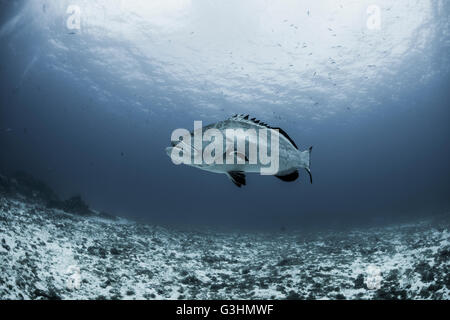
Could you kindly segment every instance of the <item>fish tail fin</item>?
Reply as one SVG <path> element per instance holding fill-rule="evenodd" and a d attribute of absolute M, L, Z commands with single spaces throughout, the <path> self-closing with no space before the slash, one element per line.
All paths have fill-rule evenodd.
<path fill-rule="evenodd" d="M 313 180 L 312 179 L 312 175 L 310 170 L 311 160 L 311 154 L 313 146 L 312 148 L 312 145 L 309 149 L 304 151 L 300 152 L 301 166 L 302 167 L 306 170 L 309 175 L 311 184 L 312 184 Z"/>

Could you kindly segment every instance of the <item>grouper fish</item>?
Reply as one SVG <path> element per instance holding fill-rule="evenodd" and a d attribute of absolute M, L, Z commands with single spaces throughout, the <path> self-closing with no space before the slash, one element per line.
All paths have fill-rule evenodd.
<path fill-rule="evenodd" d="M 297 180 L 299 176 L 298 169 L 302 168 L 306 170 L 312 184 L 312 177 L 310 169 L 312 147 L 304 151 L 299 151 L 295 143 L 282 128 L 272 127 L 261 121 L 251 118 L 247 115 L 235 115 L 230 118 L 202 127 L 194 127 L 194 131 L 190 132 L 186 130 L 177 135 L 172 134 L 171 147 L 166 148 L 166 152 L 176 164 L 185 164 L 203 170 L 216 173 L 226 174 L 231 181 L 238 187 L 246 184 L 246 173 L 259 172 L 266 175 L 270 174 L 283 181 L 290 182 Z M 255 161 L 255 154 L 260 156 L 265 153 L 271 156 L 274 161 L 270 164 Z M 195 157 L 201 157 L 207 153 L 213 157 L 214 161 L 195 161 Z M 263 133 L 265 135 L 248 135 L 249 132 Z M 180 160 L 178 162 L 173 158 L 185 156 L 184 161 Z M 227 135 L 230 131 L 234 132 L 233 136 Z M 216 142 L 214 149 L 210 146 Z M 204 141 L 211 141 L 210 145 Z"/>

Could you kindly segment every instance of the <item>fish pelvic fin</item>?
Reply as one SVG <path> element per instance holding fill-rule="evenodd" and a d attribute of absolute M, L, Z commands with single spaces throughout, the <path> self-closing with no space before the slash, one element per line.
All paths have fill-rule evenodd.
<path fill-rule="evenodd" d="M 228 174 L 227 175 L 230 179 L 236 186 L 240 188 L 242 185 L 246 185 L 246 178 L 245 174 L 241 171 L 230 171 L 226 173 Z"/>

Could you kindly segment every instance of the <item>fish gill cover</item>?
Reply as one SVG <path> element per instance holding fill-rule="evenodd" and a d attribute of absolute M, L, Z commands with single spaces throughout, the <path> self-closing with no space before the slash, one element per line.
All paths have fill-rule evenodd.
<path fill-rule="evenodd" d="M 165 298 L 423 298 L 448 299 L 448 214 L 450 207 L 450 133 L 449 126 L 450 34 L 448 1 L 331 1 L 284 1 L 108 0 L 12 1 L 0 0 L 0 217 L 1 265 L 0 298 Z M 277 173 L 278 179 L 241 170 L 218 170 L 229 177 L 186 166 L 175 166 L 165 153 L 173 132 L 179 128 L 192 132 L 197 120 L 207 125 L 223 122 L 235 114 L 268 129 L 277 129 L 286 145 L 293 147 L 289 154 L 298 156 L 297 162 Z M 129 281 L 118 282 L 116 275 L 132 264 Z M 231 152 L 236 159 L 250 160 L 248 153 Z M 82 274 L 74 282 L 68 285 L 67 274 Z M 103 268 L 101 277 L 94 276 L 94 265 Z M 305 159 L 310 146 L 315 146 L 309 163 Z M 174 227 L 198 230 L 184 233 Z M 315 181 L 310 184 L 309 165 Z M 28 258 L 30 252 L 42 258 Z M 331 231 L 323 235 L 315 229 Z M 382 229 L 356 229 L 376 226 Z M 223 228 L 225 233 L 212 231 Z"/>

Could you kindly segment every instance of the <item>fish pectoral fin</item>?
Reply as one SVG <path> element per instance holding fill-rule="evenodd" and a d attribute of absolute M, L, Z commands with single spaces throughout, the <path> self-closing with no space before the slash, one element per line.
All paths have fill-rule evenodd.
<path fill-rule="evenodd" d="M 225 156 L 228 155 L 233 155 L 237 157 L 239 159 L 243 160 L 248 161 L 248 159 L 246 155 L 241 153 L 237 151 L 230 150 L 230 151 L 225 152 Z"/>
<path fill-rule="evenodd" d="M 249 161 L 246 155 L 241 153 L 237 151 L 231 151 L 233 150 L 225 152 L 224 156 L 224 160 L 228 154 L 234 156 L 232 155 L 236 156 L 237 160 L 237 163 L 244 163 L 249 162 Z"/>
<path fill-rule="evenodd" d="M 277 178 L 283 181 L 287 182 L 291 182 L 297 180 L 299 176 L 298 170 L 296 170 L 286 175 L 276 175 Z"/>
<path fill-rule="evenodd" d="M 244 173 L 240 171 L 229 171 L 231 172 L 227 172 L 227 174 L 230 179 L 237 187 L 241 187 L 242 185 L 246 185 L 246 178 Z"/>
<path fill-rule="evenodd" d="M 249 162 L 249 161 L 246 155 L 238 152 L 236 151 L 234 152 L 236 156 L 238 161 L 237 162 L 237 163 L 244 162 Z"/>

